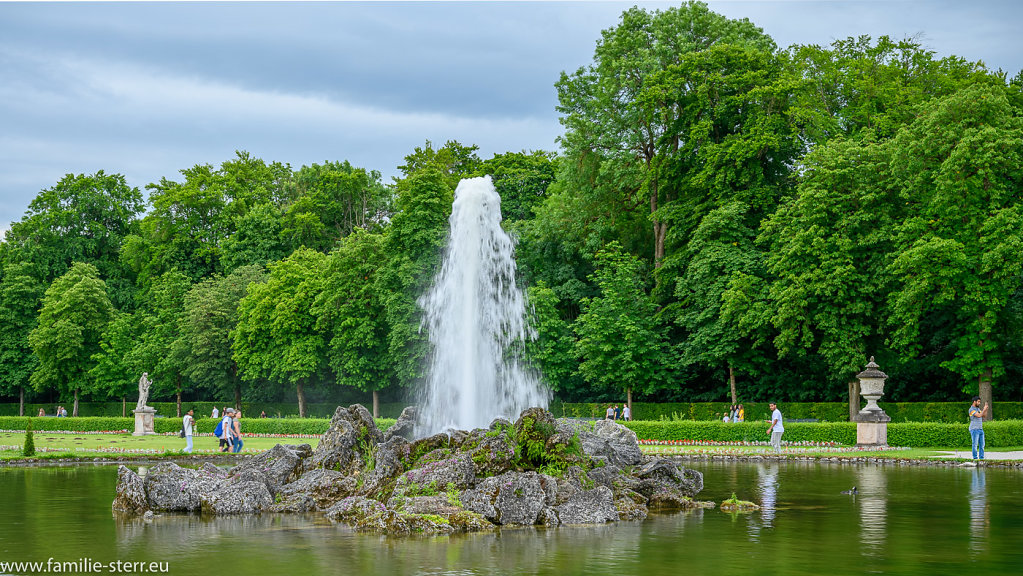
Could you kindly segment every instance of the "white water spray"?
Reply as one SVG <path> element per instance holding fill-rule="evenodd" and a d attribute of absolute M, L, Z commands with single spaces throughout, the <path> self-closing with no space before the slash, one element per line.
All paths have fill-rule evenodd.
<path fill-rule="evenodd" d="M 525 296 L 515 283 L 514 240 L 501 228 L 500 198 L 488 176 L 460 181 L 456 189 L 450 223 L 450 234 L 441 269 L 431 289 L 418 302 L 425 312 L 424 322 L 433 350 L 425 388 L 421 392 L 419 404 L 421 411 L 416 435 L 421 437 L 452 429 L 468 430 L 488 426 L 494 418 L 502 417 L 514 420 L 522 410 L 535 406 L 547 407 L 549 395 L 534 372 L 522 360 L 522 343 L 534 335 L 527 322 Z"/>

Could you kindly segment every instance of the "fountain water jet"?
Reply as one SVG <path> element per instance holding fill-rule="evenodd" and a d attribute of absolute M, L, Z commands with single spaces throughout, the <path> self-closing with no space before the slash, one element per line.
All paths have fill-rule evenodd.
<path fill-rule="evenodd" d="M 549 395 L 537 376 L 522 359 L 522 344 L 534 335 L 527 322 L 525 297 L 515 282 L 514 240 L 501 228 L 500 198 L 488 176 L 462 180 L 456 188 L 450 223 L 449 239 L 441 268 L 431 288 L 418 302 L 425 312 L 424 323 L 433 349 L 425 387 L 421 390 L 418 404 L 421 411 L 416 436 L 424 436 L 454 428 L 464 430 L 487 426 L 496 417 L 515 418 L 524 408 L 548 405 Z"/>

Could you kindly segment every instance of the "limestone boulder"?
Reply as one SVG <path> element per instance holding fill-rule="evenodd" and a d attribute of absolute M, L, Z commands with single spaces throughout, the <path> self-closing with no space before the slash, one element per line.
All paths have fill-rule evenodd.
<path fill-rule="evenodd" d="M 308 497 L 313 503 L 315 509 L 326 509 L 339 501 L 356 493 L 359 487 L 357 479 L 334 470 L 322 469 L 315 469 L 305 473 L 300 479 L 283 486 L 279 493 L 283 502 L 293 502 L 296 507 L 300 501 L 306 506 L 303 496 Z"/>
<path fill-rule="evenodd" d="M 302 462 L 313 454 L 310 444 L 294 445 L 287 445 L 279 444 L 270 449 L 236 466 L 229 471 L 229 476 L 237 476 L 252 472 L 257 472 L 263 475 L 268 488 L 272 495 L 276 495 L 285 484 L 297 478 L 302 468 Z"/>
<path fill-rule="evenodd" d="M 376 446 L 373 456 L 374 468 L 366 476 L 361 489 L 362 493 L 367 494 L 375 493 L 389 480 L 395 478 L 405 470 L 405 463 L 409 460 L 411 444 L 404 437 L 398 436 L 393 436 L 383 443 Z"/>
<path fill-rule="evenodd" d="M 121 464 L 118 468 L 118 479 L 115 491 L 115 498 L 112 504 L 112 511 L 130 514 L 143 514 L 150 509 L 147 499 L 143 480 L 138 474 Z"/>
<path fill-rule="evenodd" d="M 444 490 L 452 486 L 459 490 L 471 487 L 475 482 L 476 478 L 474 464 L 469 454 L 451 454 L 444 449 L 440 449 L 435 453 L 448 455 L 434 460 L 428 455 L 421 459 L 422 466 L 403 472 L 395 481 L 395 492 L 402 491 L 410 493 L 418 489 Z"/>
<path fill-rule="evenodd" d="M 462 491 L 459 495 L 459 500 L 465 509 L 479 514 L 492 523 L 504 525 L 514 524 L 527 525 L 535 524 L 540 514 L 555 497 L 557 490 L 557 482 L 549 476 L 530 471 L 531 472 L 508 472 L 498 476 L 486 478 L 471 489 Z"/>
<path fill-rule="evenodd" d="M 269 509 L 274 500 L 265 482 L 255 481 L 244 481 L 233 483 L 227 483 L 210 493 L 203 495 L 201 501 L 201 510 L 203 514 L 221 516 L 228 515 L 257 514 Z"/>
<path fill-rule="evenodd" d="M 703 489 L 703 478 L 700 472 L 684 468 L 679 468 L 674 462 L 663 459 L 654 459 L 637 469 L 634 473 L 636 482 L 632 489 L 647 498 L 647 506 L 651 508 L 688 508 L 694 505 L 693 498 Z"/>
<path fill-rule="evenodd" d="M 515 444 L 507 428 L 502 429 L 490 430 L 477 429 L 473 431 L 461 445 L 460 450 L 468 455 L 473 463 L 474 472 L 477 477 L 482 477 L 498 475 L 510 470 L 513 466 L 515 455 Z"/>
<path fill-rule="evenodd" d="M 414 440 L 414 432 L 417 422 L 418 412 L 416 406 L 410 406 L 403 409 L 396 422 L 389 428 L 383 432 L 384 441 L 386 442 L 395 437 L 399 437 L 409 441 Z"/>
<path fill-rule="evenodd" d="M 359 474 L 364 472 L 372 458 L 372 454 L 376 445 L 383 441 L 383 435 L 377 427 L 369 411 L 358 403 L 348 407 L 338 407 L 327 430 L 323 435 L 312 456 L 303 462 L 303 471 L 319 468 L 331 469 L 347 474 Z"/>
<path fill-rule="evenodd" d="M 143 481 L 147 500 L 151 509 L 155 511 L 175 511 L 190 512 L 199 510 L 202 498 L 223 486 L 225 480 L 218 475 L 208 471 L 183 468 L 174 463 L 166 462 L 150 468 Z"/>
<path fill-rule="evenodd" d="M 612 522 L 620 519 L 611 490 L 603 486 L 598 486 L 590 490 L 584 490 L 574 493 L 565 503 L 555 506 L 554 509 L 561 524 L 592 524 Z"/>

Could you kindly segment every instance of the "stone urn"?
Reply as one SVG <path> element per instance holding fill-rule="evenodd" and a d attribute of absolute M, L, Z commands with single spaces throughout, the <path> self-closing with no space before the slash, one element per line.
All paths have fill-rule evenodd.
<path fill-rule="evenodd" d="M 871 357 L 869 362 L 861 373 L 856 375 L 860 383 L 860 395 L 867 400 L 867 404 L 859 413 L 865 416 L 880 412 L 883 413 L 882 408 L 878 406 L 877 402 L 884 394 L 884 386 L 887 374 L 879 370 L 879 365 L 875 363 L 874 357 Z"/>
<path fill-rule="evenodd" d="M 860 382 L 861 396 L 867 400 L 867 404 L 857 415 L 855 419 L 857 423 L 857 446 L 882 447 L 887 446 L 887 424 L 891 419 L 876 402 L 884 395 L 884 386 L 887 375 L 879 369 L 879 365 L 875 363 L 874 357 L 871 357 L 864 370 L 856 376 Z"/>

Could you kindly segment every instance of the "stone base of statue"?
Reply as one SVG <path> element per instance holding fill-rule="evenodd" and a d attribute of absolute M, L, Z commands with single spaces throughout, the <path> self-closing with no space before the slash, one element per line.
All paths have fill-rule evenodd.
<path fill-rule="evenodd" d="M 155 435 L 155 430 L 154 417 L 156 410 L 155 408 L 145 407 L 146 408 L 132 410 L 135 415 L 135 429 L 132 436 Z"/>
<path fill-rule="evenodd" d="M 856 417 L 857 427 L 857 446 L 862 447 L 887 447 L 887 426 L 890 421 L 890 417 L 882 410 L 865 410 L 859 412 Z"/>

